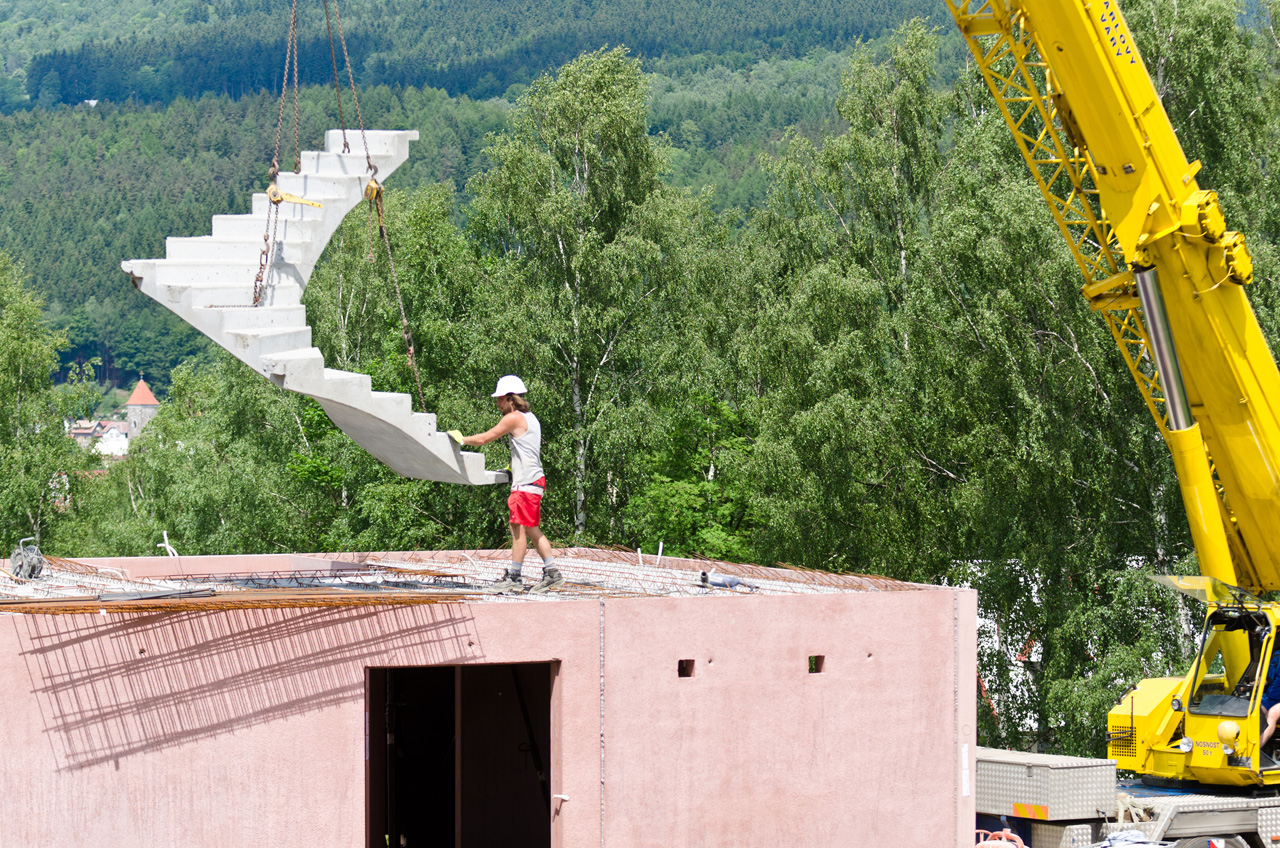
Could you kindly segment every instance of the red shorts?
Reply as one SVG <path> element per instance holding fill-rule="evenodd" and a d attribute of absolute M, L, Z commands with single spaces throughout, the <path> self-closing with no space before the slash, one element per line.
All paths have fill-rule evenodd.
<path fill-rule="evenodd" d="M 508 499 L 510 523 L 528 527 L 537 527 L 540 523 L 540 507 L 542 495 L 524 491 L 512 491 Z M 534 482 L 534 486 L 545 488 L 545 477 Z"/>

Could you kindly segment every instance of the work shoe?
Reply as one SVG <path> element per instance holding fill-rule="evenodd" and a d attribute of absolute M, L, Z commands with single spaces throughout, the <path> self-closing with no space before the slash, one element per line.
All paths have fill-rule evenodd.
<path fill-rule="evenodd" d="M 517 592 L 523 590 L 523 583 L 520 577 L 507 572 L 503 577 L 489 586 L 488 591 L 495 593 L 501 594 Z"/>
<path fill-rule="evenodd" d="M 557 568 L 552 567 L 545 570 L 542 578 L 539 582 L 529 589 L 529 594 L 541 594 L 549 591 L 553 589 L 557 589 L 564 585 L 565 579 Z"/>

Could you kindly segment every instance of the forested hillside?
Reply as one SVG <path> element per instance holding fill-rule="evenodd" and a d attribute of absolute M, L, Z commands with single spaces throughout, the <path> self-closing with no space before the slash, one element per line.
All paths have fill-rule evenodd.
<path fill-rule="evenodd" d="M 865 0 L 806 0 L 781 6 L 761 0 L 716 3 L 681 0 L 541 0 L 527 5 L 491 0 L 420 2 L 351 0 L 339 7 L 356 80 L 366 85 L 432 86 L 479 99 L 502 95 L 512 84 L 527 84 L 540 72 L 602 45 L 624 44 L 643 57 L 742 67 L 765 57 L 800 57 L 815 48 L 845 49 L 857 41 L 880 37 L 909 16 L 938 16 L 945 10 L 938 0 L 910 0 L 889 4 Z M 196 97 L 205 92 L 241 96 L 278 86 L 288 28 L 288 5 L 257 0 L 218 0 L 171 5 L 148 2 L 47 4 L 40 0 L 0 0 L 0 40 L 10 74 L 25 68 L 25 88 L 32 101 L 49 105 L 93 99 L 166 102 L 176 96 Z M 332 78 L 330 50 L 323 3 L 300 3 L 300 71 L 303 82 L 321 84 Z"/>

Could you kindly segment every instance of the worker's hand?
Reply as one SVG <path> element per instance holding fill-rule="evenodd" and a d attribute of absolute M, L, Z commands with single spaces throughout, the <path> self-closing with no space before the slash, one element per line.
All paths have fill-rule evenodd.
<path fill-rule="evenodd" d="M 450 430 L 445 433 L 461 447 L 464 443 L 463 441 L 464 437 L 460 430 Z"/>

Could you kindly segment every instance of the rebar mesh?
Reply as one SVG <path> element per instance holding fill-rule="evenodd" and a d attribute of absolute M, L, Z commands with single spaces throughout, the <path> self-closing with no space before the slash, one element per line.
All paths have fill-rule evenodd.
<path fill-rule="evenodd" d="M 457 603 L 527 603 L 599 598 L 674 597 L 763 594 L 770 595 L 919 590 L 934 588 L 875 576 L 817 572 L 787 566 L 769 567 L 684 558 L 661 558 L 632 551 L 570 547 L 557 552 L 556 562 L 567 581 L 563 587 L 545 594 L 496 594 L 487 588 L 502 576 L 509 563 L 509 550 L 355 553 L 297 556 L 300 567 L 253 570 L 254 556 L 244 556 L 245 570 L 130 578 L 126 560 L 115 560 L 125 568 L 108 567 L 48 556 L 40 578 L 24 580 L 0 569 L 0 613 L 45 614 L 107 614 L 232 609 L 319 608 Z M 540 562 L 523 567 L 526 589 L 543 576 Z M 182 562 L 199 564 L 201 558 L 185 557 Z"/>

